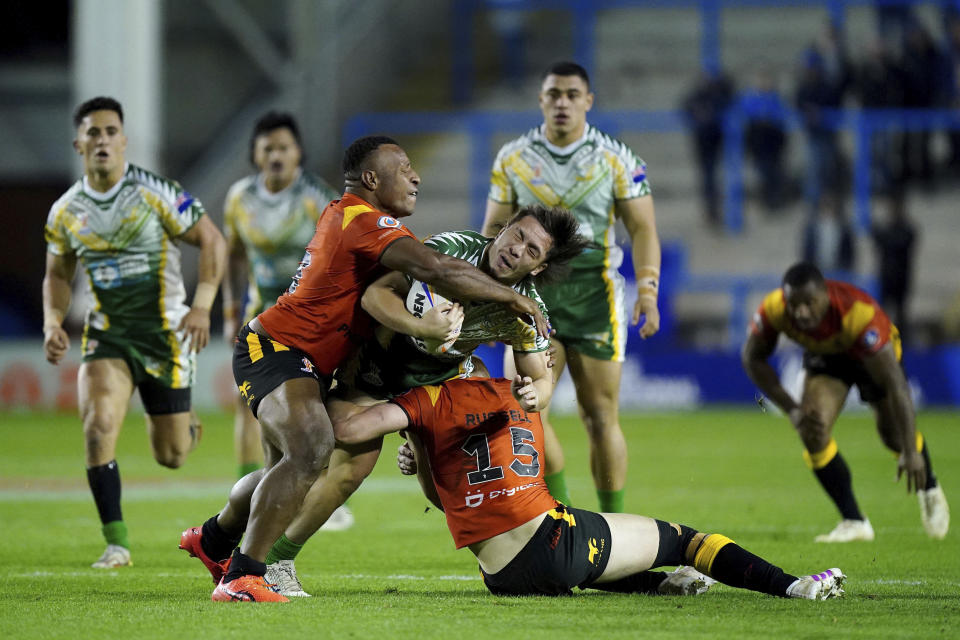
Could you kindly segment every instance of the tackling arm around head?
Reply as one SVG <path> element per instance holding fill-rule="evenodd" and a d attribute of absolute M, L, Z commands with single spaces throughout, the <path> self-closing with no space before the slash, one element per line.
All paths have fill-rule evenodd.
<path fill-rule="evenodd" d="M 379 261 L 385 266 L 430 284 L 451 295 L 466 300 L 483 300 L 502 303 L 519 315 L 533 317 L 539 335 L 546 338 L 550 335 L 547 322 L 535 301 L 498 282 L 466 261 L 442 254 L 411 238 L 402 238 L 391 244 L 383 253 Z"/>

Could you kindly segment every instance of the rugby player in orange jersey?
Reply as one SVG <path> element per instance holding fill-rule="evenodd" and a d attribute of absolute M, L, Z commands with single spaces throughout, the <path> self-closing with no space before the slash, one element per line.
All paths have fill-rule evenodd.
<path fill-rule="evenodd" d="M 899 332 L 876 302 L 866 292 L 846 283 L 825 279 L 818 269 L 809 263 L 798 263 L 786 271 L 781 288 L 768 294 L 755 314 L 742 353 L 743 367 L 760 390 L 787 414 L 805 446 L 804 458 L 844 518 L 832 532 L 815 537 L 817 542 L 873 541 L 874 533 L 871 524 L 861 512 L 854 497 L 850 472 L 831 433 L 852 385 L 858 386 L 861 398 L 874 409 L 879 436 L 887 447 L 898 454 L 897 477 L 906 474 L 907 490 L 918 493 L 923 525 L 929 537 L 944 538 L 949 528 L 949 509 L 943 492 L 932 470 L 927 444 L 915 427 L 915 415 L 909 388 L 900 361 L 902 352 Z M 806 375 L 799 404 L 782 386 L 775 370 L 767 361 L 775 349 L 781 332 L 805 348 L 803 362 Z"/>
<path fill-rule="evenodd" d="M 835 568 L 811 576 L 795 577 L 742 548 L 723 535 L 701 533 L 689 527 L 632 514 L 594 512 L 563 506 L 550 495 L 543 478 L 543 429 L 539 414 L 525 412 L 520 405 L 536 405 L 537 390 L 530 379 L 516 376 L 512 383 L 506 379 L 456 379 L 415 389 L 334 424 L 337 441 L 353 445 L 403 429 L 414 446 L 418 476 L 427 496 L 444 512 L 457 548 L 468 547 L 476 555 L 486 587 L 495 595 L 569 595 L 573 586 L 625 593 L 654 593 L 667 574 L 647 572 L 651 567 L 687 564 L 723 583 L 778 596 L 821 600 L 842 595 L 843 573 Z"/>
<path fill-rule="evenodd" d="M 372 336 L 372 321 L 360 307 L 360 298 L 366 286 L 390 270 L 399 271 L 468 300 L 492 300 L 533 319 L 541 336 L 547 336 L 547 324 L 535 301 L 499 283 L 466 262 L 439 253 L 425 246 L 396 219 L 413 214 L 420 180 L 404 151 L 390 137 L 374 136 L 357 139 L 345 152 L 343 166 L 346 188 L 342 199 L 331 202 L 318 219 L 316 232 L 287 292 L 271 307 L 242 328 L 234 346 L 233 369 L 239 391 L 262 427 L 266 466 L 235 483 L 226 508 L 203 525 L 183 531 L 180 546 L 203 561 L 218 584 L 211 597 L 216 601 L 288 601 L 263 580 L 266 554 L 299 510 L 306 492 L 327 465 L 334 443 L 332 424 L 323 403 L 332 373 L 356 346 Z M 452 327 L 440 327 L 438 338 L 447 339 Z"/>

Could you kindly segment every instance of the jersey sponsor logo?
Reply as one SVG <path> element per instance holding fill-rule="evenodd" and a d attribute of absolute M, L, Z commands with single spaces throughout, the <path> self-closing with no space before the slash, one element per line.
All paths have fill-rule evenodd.
<path fill-rule="evenodd" d="M 377 226 L 384 228 L 398 228 L 402 225 L 398 220 L 390 216 L 383 215 L 379 218 L 377 222 Z"/>
<path fill-rule="evenodd" d="M 632 181 L 635 183 L 639 183 L 643 181 L 646 177 L 646 168 L 645 164 L 641 163 L 632 173 Z"/>
<path fill-rule="evenodd" d="M 870 348 L 874 347 L 878 343 L 880 338 L 879 333 L 876 329 L 872 328 L 865 333 L 863 338 L 863 342 L 866 347 Z"/>
<path fill-rule="evenodd" d="M 136 254 L 117 258 L 110 258 L 91 263 L 88 268 L 95 287 L 102 289 L 110 289 L 119 287 L 125 284 L 133 284 L 145 280 L 150 272 L 149 259 L 146 254 Z"/>
<path fill-rule="evenodd" d="M 479 492 L 465 497 L 465 503 L 467 507 L 476 508 L 486 500 L 492 500 L 503 497 L 512 497 L 522 491 L 538 486 L 539 482 L 534 482 L 505 489 L 499 489 L 488 492 L 489 493 Z"/>
<path fill-rule="evenodd" d="M 175 206 L 178 212 L 182 214 L 194 201 L 194 197 L 184 190 L 178 197 L 175 202 Z"/>

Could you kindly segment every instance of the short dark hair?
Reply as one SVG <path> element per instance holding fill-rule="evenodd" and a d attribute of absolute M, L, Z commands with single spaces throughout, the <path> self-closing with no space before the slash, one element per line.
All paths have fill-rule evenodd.
<path fill-rule="evenodd" d="M 92 112 L 102 110 L 110 110 L 116 112 L 122 124 L 124 119 L 122 106 L 116 99 L 109 97 L 99 96 L 81 103 L 75 110 L 73 114 L 73 118 L 74 128 L 78 127 L 86 116 Z"/>
<path fill-rule="evenodd" d="M 825 279 L 820 270 L 813 264 L 809 262 L 800 262 L 792 266 L 785 272 L 782 282 L 782 286 L 790 286 L 794 288 L 800 288 L 810 283 L 814 283 L 821 287 L 825 285 Z"/>
<path fill-rule="evenodd" d="M 299 129 L 296 121 L 291 113 L 275 111 L 271 110 L 266 113 L 256 121 L 250 140 L 250 156 L 251 162 L 253 162 L 256 139 L 262 135 L 268 134 L 277 129 L 285 128 L 290 131 L 301 151 L 301 163 L 303 158 L 303 152 L 301 139 Z"/>
<path fill-rule="evenodd" d="M 569 262 L 588 248 L 594 249 L 599 247 L 594 242 L 579 233 L 580 223 L 569 210 L 559 207 L 548 207 L 538 203 L 520 208 L 504 225 L 504 229 L 525 217 L 533 217 L 551 237 L 552 245 L 546 256 L 547 267 L 533 278 L 537 285 L 555 283 L 565 278 L 570 271 Z"/>
<path fill-rule="evenodd" d="M 396 141 L 389 137 L 382 135 L 374 135 L 359 138 L 349 145 L 344 154 L 342 166 L 344 176 L 353 179 L 358 178 L 364 163 L 371 154 L 378 148 L 383 145 L 398 145 Z"/>
<path fill-rule="evenodd" d="M 590 86 L 590 81 L 587 71 L 580 65 L 574 62 L 568 61 L 561 61 L 552 64 L 541 76 L 541 84 L 549 75 L 566 76 L 571 76 L 575 75 L 581 78 L 586 83 L 588 90 Z"/>

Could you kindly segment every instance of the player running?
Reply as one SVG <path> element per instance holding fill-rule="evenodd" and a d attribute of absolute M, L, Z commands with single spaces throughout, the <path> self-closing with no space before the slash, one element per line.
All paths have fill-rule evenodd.
<path fill-rule="evenodd" d="M 97 97 L 80 104 L 73 115 L 76 135 L 73 145 L 83 162 L 84 175 L 51 208 L 45 228 L 47 247 L 46 272 L 43 282 L 44 348 L 48 362 L 58 364 L 71 346 L 62 324 L 71 300 L 71 284 L 79 261 L 92 289 L 93 303 L 86 315 L 81 345 L 83 361 L 78 374 L 79 409 L 83 424 L 88 482 L 98 511 L 107 547 L 93 568 L 113 568 L 132 565 L 127 528 L 121 512 L 121 485 L 115 447 L 134 387 L 143 402 L 154 460 L 170 469 L 179 467 L 200 438 L 200 426 L 191 415 L 191 389 L 195 375 L 195 354 L 209 342 L 210 312 L 226 261 L 225 241 L 198 201 L 174 182 L 127 162 L 122 105 L 112 98 Z M 189 308 L 180 267 L 180 239 L 199 247 L 198 283 Z"/>
<path fill-rule="evenodd" d="M 540 292 L 551 314 L 557 363 L 553 370 L 557 379 L 568 364 L 579 408 L 590 441 L 590 465 L 601 511 L 622 512 L 627 471 L 627 447 L 619 422 L 619 390 L 627 337 L 624 278 L 617 272 L 624 256 L 615 242 L 614 223 L 622 219 L 629 235 L 638 296 L 633 311 L 632 324 L 645 318 L 638 331 L 642 339 L 655 334 L 660 326 L 657 304 L 661 252 L 656 227 L 653 201 L 644 163 L 627 146 L 588 124 L 586 118 L 594 100 L 586 70 L 573 62 L 563 62 L 552 65 L 542 76 L 539 99 L 544 124 L 501 147 L 493 167 L 483 232 L 493 236 L 517 208 L 535 203 L 568 208 L 581 223 L 581 231 L 597 243 L 601 249 L 586 252 L 573 261 L 571 275 L 562 282 L 543 287 Z M 552 493 L 565 504 L 570 504 L 565 482 L 563 452 L 544 411 L 547 459 L 546 482 Z"/>
<path fill-rule="evenodd" d="M 816 537 L 817 542 L 873 541 L 875 532 L 854 497 L 850 472 L 831 433 L 851 387 L 857 385 L 862 400 L 870 404 L 876 414 L 876 426 L 884 444 L 899 455 L 897 477 L 906 474 L 907 491 L 917 491 L 924 529 L 931 538 L 942 539 L 949 529 L 949 509 L 942 488 L 932 470 L 927 442 L 915 428 L 915 412 L 901 362 L 901 343 L 898 330 L 871 296 L 847 283 L 825 279 L 815 265 L 800 262 L 786 270 L 781 287 L 767 295 L 755 314 L 742 353 L 743 366 L 750 378 L 789 418 L 804 444 L 804 459 L 842 515 L 842 521 L 830 532 Z M 781 332 L 805 348 L 803 362 L 806 375 L 800 403 L 794 400 L 783 387 L 769 362 Z"/>
<path fill-rule="evenodd" d="M 496 595 L 564 595 L 575 586 L 624 593 L 655 593 L 668 574 L 647 572 L 651 567 L 686 564 L 723 583 L 776 596 L 821 600 L 842 595 L 845 576 L 838 568 L 799 578 L 747 551 L 723 535 L 703 533 L 686 526 L 631 514 L 596 513 L 564 506 L 551 496 L 543 480 L 543 430 L 539 415 L 523 408 L 537 392 L 530 379 L 516 376 L 512 383 L 505 379 L 457 379 L 418 388 L 355 415 L 335 427 L 338 441 L 356 444 L 404 429 L 415 448 L 417 473 L 426 494 L 444 512 L 457 548 L 469 547 L 477 558 L 487 590 Z"/>
<path fill-rule="evenodd" d="M 371 338 L 372 321 L 360 308 L 360 297 L 365 287 L 392 268 L 468 299 L 497 300 L 519 314 L 532 316 L 542 337 L 547 333 L 546 320 L 534 301 L 495 281 L 468 263 L 439 253 L 421 244 L 397 219 L 413 214 L 421 182 L 405 153 L 390 137 L 372 136 L 356 140 L 345 152 L 343 166 L 346 188 L 343 197 L 326 206 L 287 294 L 241 329 L 234 351 L 234 375 L 240 392 L 263 429 L 265 468 L 247 475 L 234 486 L 227 508 L 201 526 L 183 531 L 180 546 L 201 559 L 220 578 L 211 598 L 216 601 L 288 601 L 264 580 L 266 554 L 298 512 L 307 492 L 327 465 L 334 442 L 331 422 L 324 405 L 331 375 L 355 347 Z M 212 562 L 230 557 L 229 565 Z"/>

